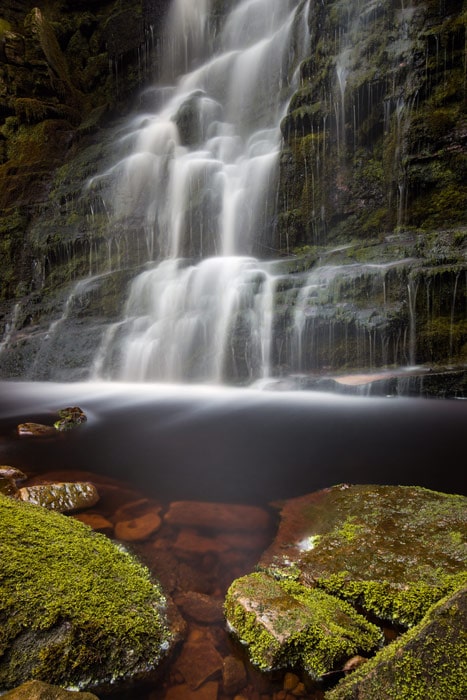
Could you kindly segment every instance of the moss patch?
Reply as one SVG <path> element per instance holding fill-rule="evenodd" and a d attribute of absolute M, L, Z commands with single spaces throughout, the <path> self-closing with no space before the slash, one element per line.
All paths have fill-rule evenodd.
<path fill-rule="evenodd" d="M 151 581 L 148 570 L 106 538 L 77 521 L 30 504 L 20 503 L 0 495 L 0 515 L 3 532 L 0 547 L 0 688 L 6 689 L 32 678 L 66 686 L 89 687 L 130 678 L 155 669 L 172 642 L 165 615 L 166 601 L 159 587 Z"/>
<path fill-rule="evenodd" d="M 354 654 L 374 651 L 382 642 L 382 635 L 377 627 L 369 623 L 349 605 L 319 590 L 312 590 L 292 580 L 278 580 L 264 572 L 258 572 L 236 580 L 229 589 L 225 604 L 226 617 L 233 631 L 248 648 L 252 662 L 262 670 L 267 671 L 298 664 L 313 678 L 318 678 Z"/>
<path fill-rule="evenodd" d="M 457 700 L 467 697 L 467 632 L 465 626 L 465 619 L 467 612 L 467 588 L 464 587 L 451 596 L 443 599 L 432 608 L 418 625 L 381 651 L 372 659 L 358 669 L 325 696 L 327 700 L 372 700 L 377 697 L 383 697 L 388 700 Z"/>

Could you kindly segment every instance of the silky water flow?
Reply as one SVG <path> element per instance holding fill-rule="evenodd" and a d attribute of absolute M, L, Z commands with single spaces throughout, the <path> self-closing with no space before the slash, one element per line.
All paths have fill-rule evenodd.
<path fill-rule="evenodd" d="M 137 209 L 143 217 L 149 267 L 132 282 L 123 319 L 108 328 L 94 361 L 93 376 L 134 381 L 147 380 L 211 382 L 222 383 L 227 374 L 246 383 L 269 376 L 274 282 L 270 263 L 254 258 L 274 220 L 279 152 L 281 143 L 280 122 L 298 82 L 298 67 L 308 48 L 307 3 L 290 0 L 249 0 L 235 4 L 217 35 L 209 26 L 209 0 L 176 0 L 170 10 L 162 73 L 167 86 L 154 88 L 161 103 L 156 112 L 136 115 L 119 145 L 126 154 L 114 167 L 91 180 L 89 188 L 101 188 L 103 180 L 111 180 L 111 198 L 105 205 L 117 221 L 124 220 Z"/>

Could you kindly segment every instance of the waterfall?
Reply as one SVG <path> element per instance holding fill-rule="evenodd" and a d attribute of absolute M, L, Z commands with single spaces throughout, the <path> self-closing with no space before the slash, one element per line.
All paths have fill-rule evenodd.
<path fill-rule="evenodd" d="M 103 182 L 111 193 L 104 205 L 112 214 L 114 227 L 138 220 L 148 253 L 146 267 L 132 282 L 122 320 L 109 328 L 95 357 L 94 376 L 118 379 L 249 383 L 268 376 L 271 359 L 272 299 L 274 284 L 267 263 L 253 258 L 273 241 L 278 162 L 281 143 L 280 124 L 298 82 L 298 66 L 308 50 L 307 3 L 303 0 L 244 0 L 236 3 L 218 27 L 211 24 L 209 0 L 174 0 L 170 11 L 162 67 L 165 84 L 155 87 L 159 107 L 153 112 L 134 116 L 118 142 L 122 159 L 89 182 L 89 188 L 102 189 Z"/>

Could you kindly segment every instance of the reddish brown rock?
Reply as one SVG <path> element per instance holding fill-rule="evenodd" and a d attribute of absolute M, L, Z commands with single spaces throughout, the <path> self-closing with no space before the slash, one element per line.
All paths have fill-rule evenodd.
<path fill-rule="evenodd" d="M 106 518 L 101 515 L 97 513 L 80 513 L 73 516 L 76 519 L 86 524 L 94 530 L 100 532 L 109 536 L 113 536 L 113 524 Z"/>
<path fill-rule="evenodd" d="M 168 512 L 165 517 L 166 522 L 175 525 L 211 529 L 230 532 L 241 531 L 264 531 L 270 527 L 270 517 L 264 509 L 254 506 L 217 503 L 186 501 L 178 501 L 171 504 Z"/>
<path fill-rule="evenodd" d="M 271 539 L 266 532 L 237 533 L 231 532 L 233 533 L 223 533 L 217 537 L 218 541 L 225 543 L 228 548 L 238 550 L 245 552 L 257 551 L 261 554 L 270 543 Z"/>
<path fill-rule="evenodd" d="M 54 436 L 58 433 L 54 427 L 32 422 L 28 422 L 17 425 L 17 429 L 18 435 L 22 436 L 31 437 L 47 437 Z"/>
<path fill-rule="evenodd" d="M 247 676 L 245 667 L 242 661 L 233 655 L 229 655 L 224 658 L 223 663 L 222 675 L 224 692 L 229 695 L 232 695 L 244 688 L 247 683 Z"/>
<path fill-rule="evenodd" d="M 218 694 L 218 682 L 211 681 L 211 682 L 206 683 L 201 687 L 195 690 L 191 689 L 187 684 L 183 684 L 171 687 L 167 692 L 165 696 L 165 700 L 217 700 Z"/>
<path fill-rule="evenodd" d="M 159 505 L 148 499 L 138 499 L 138 500 L 127 503 L 120 507 L 116 512 L 113 519 L 117 521 L 115 525 L 115 534 L 118 539 L 129 541 L 141 541 L 146 539 L 160 528 L 161 524 L 161 520 L 159 513 L 161 509 Z"/>
<path fill-rule="evenodd" d="M 179 672 L 188 686 L 193 690 L 198 688 L 216 675 L 221 673 L 223 666 L 223 662 L 222 658 L 209 638 L 202 638 L 198 641 L 189 641 L 184 645 L 180 655 L 175 664 L 175 670 Z"/>
<path fill-rule="evenodd" d="M 154 512 L 149 512 L 127 521 L 120 521 L 115 524 L 115 535 L 117 539 L 128 541 L 141 541 L 146 539 L 160 528 L 161 522 L 161 518 Z"/>
<path fill-rule="evenodd" d="M 194 620 L 201 623 L 210 624 L 222 623 L 224 621 L 223 606 L 223 601 L 204 594 L 193 591 L 189 591 L 178 596 L 175 602 L 184 615 L 188 616 Z"/>
<path fill-rule="evenodd" d="M 173 547 L 180 557 L 186 556 L 190 557 L 194 555 L 203 555 L 211 552 L 218 553 L 227 551 L 228 547 L 226 544 L 216 538 L 207 537 L 199 535 L 196 531 L 189 529 L 184 529 L 179 533 Z"/>

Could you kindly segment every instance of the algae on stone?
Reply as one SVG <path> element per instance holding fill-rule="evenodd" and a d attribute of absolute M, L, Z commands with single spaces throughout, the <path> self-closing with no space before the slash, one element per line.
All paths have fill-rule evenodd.
<path fill-rule="evenodd" d="M 50 683 L 75 688 L 92 688 L 134 679 L 154 672 L 174 643 L 176 634 L 168 628 L 168 603 L 159 586 L 151 580 L 149 571 L 124 550 L 78 521 L 31 504 L 22 503 L 0 495 L 0 517 L 2 524 L 0 550 L 0 689 L 9 689 L 29 679 L 45 680 Z"/>

